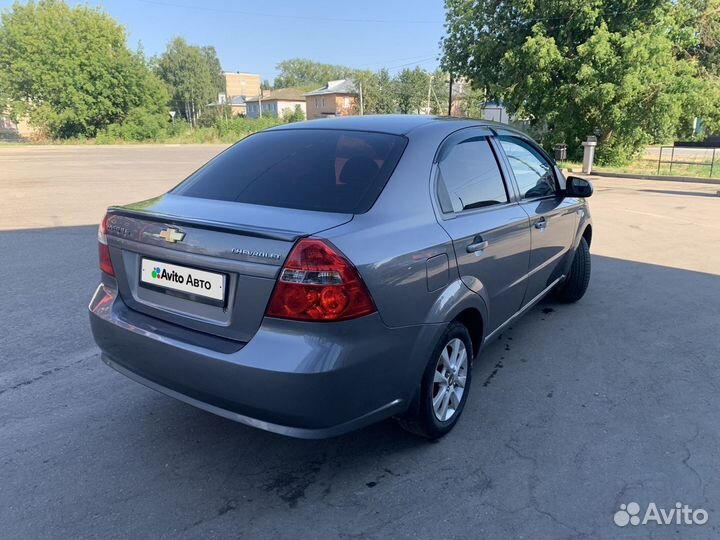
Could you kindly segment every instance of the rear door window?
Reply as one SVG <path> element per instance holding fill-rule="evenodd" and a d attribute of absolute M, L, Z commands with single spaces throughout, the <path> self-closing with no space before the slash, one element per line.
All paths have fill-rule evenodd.
<path fill-rule="evenodd" d="M 486 137 L 480 136 L 463 140 L 453 146 L 444 156 L 438 165 L 438 196 L 443 212 L 459 212 L 466 210 L 496 205 L 509 202 L 503 179 L 495 156 Z"/>
<path fill-rule="evenodd" d="M 185 196 L 316 211 L 347 213 L 364 213 L 371 207 L 383 189 L 399 160 L 408 140 L 404 137 L 390 134 L 339 130 L 289 129 L 263 132 L 251 135 L 224 152 L 197 171 L 175 189 L 173 193 Z"/>

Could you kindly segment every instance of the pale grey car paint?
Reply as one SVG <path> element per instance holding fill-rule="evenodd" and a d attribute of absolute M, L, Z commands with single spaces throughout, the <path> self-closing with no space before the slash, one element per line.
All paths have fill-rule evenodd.
<path fill-rule="evenodd" d="M 315 438 L 336 435 L 405 411 L 413 401 L 430 354 L 450 321 L 469 314 L 482 321 L 482 331 L 472 336 L 476 349 L 539 299 L 565 276 L 583 234 L 590 239 L 590 215 L 584 200 L 561 196 L 522 202 L 505 158 L 494 143 L 511 198 L 508 203 L 447 216 L 439 207 L 435 186 L 436 160 L 444 145 L 475 132 L 490 135 L 508 128 L 487 122 L 427 117 L 349 117 L 293 124 L 282 129 L 336 129 L 373 131 L 405 135 L 409 142 L 392 176 L 372 208 L 362 215 L 337 214 L 216 201 L 168 194 L 142 203 L 109 209 L 108 242 L 117 280 L 105 275 L 90 305 L 92 331 L 107 364 L 144 384 L 212 412 L 253 426 L 293 436 Z M 306 235 L 326 239 L 342 251 L 358 269 L 377 306 L 377 313 L 349 321 L 330 323 L 296 322 L 263 317 L 280 267 L 296 240 Z M 227 310 L 137 287 L 140 255 L 226 273 L 231 291 Z M 169 245 L 155 235 L 168 225 L 185 231 L 184 241 Z M 564 188 L 563 175 L 555 168 L 558 183 Z M 473 251 L 480 240 L 484 249 Z M 544 218 L 545 227 L 534 227 Z"/>

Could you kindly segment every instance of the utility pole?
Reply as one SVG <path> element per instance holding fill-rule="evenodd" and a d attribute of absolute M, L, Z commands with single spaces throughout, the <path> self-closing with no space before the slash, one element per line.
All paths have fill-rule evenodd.
<path fill-rule="evenodd" d="M 452 116 L 452 102 L 453 82 L 453 78 L 452 73 L 450 73 L 449 84 L 448 106 L 448 116 Z"/>
<path fill-rule="evenodd" d="M 431 103 L 430 105 L 431 95 L 432 85 L 433 75 L 430 75 L 429 79 L 427 97 L 427 113 L 430 114 L 431 110 Z"/>
<path fill-rule="evenodd" d="M 260 91 L 258 103 L 259 107 L 259 117 L 262 118 L 262 98 L 263 90 L 261 86 Z"/>
<path fill-rule="evenodd" d="M 360 115 L 363 116 L 364 114 L 364 109 L 363 90 L 362 83 L 359 83 L 359 88 L 360 108 Z"/>

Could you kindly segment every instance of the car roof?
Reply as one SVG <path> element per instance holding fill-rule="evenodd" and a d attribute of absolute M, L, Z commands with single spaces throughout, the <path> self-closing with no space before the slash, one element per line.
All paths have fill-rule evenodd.
<path fill-rule="evenodd" d="M 417 128 L 431 129 L 435 126 L 443 131 L 454 131 L 465 127 L 482 126 L 499 128 L 515 132 L 506 125 L 487 120 L 480 120 L 465 118 L 443 116 L 394 114 L 388 115 L 350 116 L 319 119 L 282 125 L 268 130 L 307 129 L 321 129 L 344 130 L 379 132 L 398 135 L 405 135 Z"/>

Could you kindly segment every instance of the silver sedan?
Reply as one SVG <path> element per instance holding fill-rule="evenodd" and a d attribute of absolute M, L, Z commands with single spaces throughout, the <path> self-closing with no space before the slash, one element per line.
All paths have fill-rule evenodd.
<path fill-rule="evenodd" d="M 470 390 L 473 362 L 487 342 L 551 291 L 561 302 L 581 299 L 590 279 L 591 218 L 585 198 L 593 193 L 588 181 L 563 175 L 540 147 L 520 132 L 489 122 L 420 116 L 380 116 L 331 119 L 285 125 L 249 136 L 213 159 L 168 193 L 144 202 L 109 208 L 98 232 L 101 280 L 89 306 L 92 331 L 107 364 L 136 381 L 195 406 L 245 424 L 295 437 L 320 438 L 341 434 L 394 415 L 408 429 L 424 437 L 439 438 L 458 422 Z"/>

